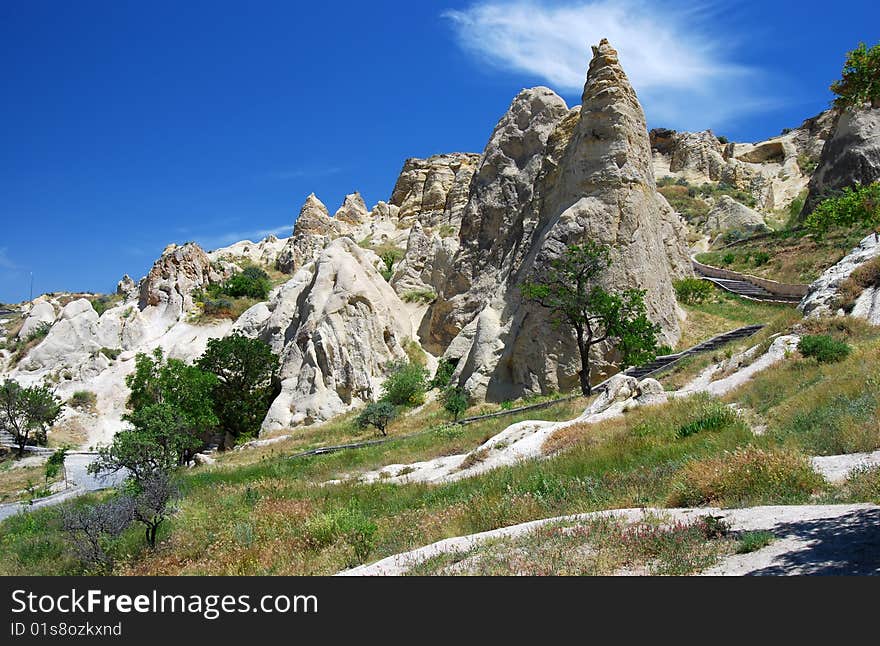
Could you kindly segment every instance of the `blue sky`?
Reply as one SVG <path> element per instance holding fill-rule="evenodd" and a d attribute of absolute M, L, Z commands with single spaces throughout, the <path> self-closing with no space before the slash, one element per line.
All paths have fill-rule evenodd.
<path fill-rule="evenodd" d="M 852 0 L 839 12 L 820 2 L 686 2 L 625 0 L 530 2 L 501 0 L 430 2 L 168 2 L 0 0 L 0 301 L 17 302 L 28 296 L 30 271 L 34 273 L 34 293 L 59 290 L 111 291 L 124 272 L 140 278 L 167 243 L 195 240 L 209 248 L 273 232 L 288 235 L 301 203 L 312 190 L 334 211 L 346 193 L 360 189 L 369 205 L 388 198 L 404 158 L 456 151 L 481 151 L 497 120 L 520 88 L 548 84 L 573 105 L 578 102 L 589 58 L 589 45 L 607 35 L 618 49 L 648 114 L 649 126 L 696 130 L 710 127 L 734 140 L 760 140 L 823 110 L 831 99 L 827 87 L 839 73 L 845 53 L 860 41 L 880 41 L 880 7 L 876 1 Z"/>

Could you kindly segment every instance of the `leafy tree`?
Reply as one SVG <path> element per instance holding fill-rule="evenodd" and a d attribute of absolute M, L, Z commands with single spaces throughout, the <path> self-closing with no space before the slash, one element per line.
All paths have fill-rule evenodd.
<path fill-rule="evenodd" d="M 205 352 L 197 361 L 197 367 L 216 376 L 217 381 L 213 389 L 214 410 L 221 426 L 227 434 L 224 444 L 227 448 L 238 439 L 257 436 L 274 394 L 279 363 L 278 358 L 264 342 L 236 333 L 226 337 L 210 339 Z"/>
<path fill-rule="evenodd" d="M 454 421 L 458 421 L 459 417 L 467 408 L 469 403 L 469 399 L 463 388 L 455 386 L 444 389 L 441 395 L 441 402 L 445 410 L 453 415 Z"/>
<path fill-rule="evenodd" d="M 373 425 L 383 436 L 387 435 L 386 428 L 397 415 L 397 410 L 395 406 L 389 402 L 385 401 L 379 401 L 367 405 L 361 412 L 356 419 L 356 425 L 361 429 L 365 429 Z"/>
<path fill-rule="evenodd" d="M 602 273 L 610 264 L 610 249 L 605 245 L 589 241 L 583 244 L 569 246 L 561 256 L 555 259 L 542 271 L 520 286 L 524 296 L 551 311 L 556 325 L 566 324 L 574 330 L 581 362 L 579 377 L 583 395 L 591 395 L 590 374 L 590 351 L 593 346 L 607 341 L 615 344 L 624 365 L 638 365 L 656 357 L 659 327 L 647 319 L 643 290 L 626 290 L 619 293 L 612 293 L 595 284 Z"/>
<path fill-rule="evenodd" d="M 390 372 L 383 385 L 383 394 L 381 399 L 397 406 L 415 406 L 423 403 L 427 389 L 428 374 L 425 368 L 413 362 L 393 362 L 390 367 Z"/>
<path fill-rule="evenodd" d="M 131 427 L 117 432 L 111 445 L 99 448 L 97 459 L 88 467 L 92 473 L 113 473 L 123 471 L 128 474 L 131 480 L 140 485 L 157 475 L 167 474 L 185 462 L 202 444 L 202 440 L 191 433 L 185 415 L 179 408 L 167 403 L 147 405 L 125 416 Z"/>
<path fill-rule="evenodd" d="M 868 49 L 865 43 L 860 43 L 858 47 L 848 53 L 842 72 L 842 78 L 832 84 L 830 89 L 838 96 L 833 103 L 840 108 L 852 107 L 859 108 L 870 102 L 873 108 L 880 108 L 880 43 Z"/>
<path fill-rule="evenodd" d="M 821 234 L 827 231 L 831 226 L 852 227 L 863 227 L 873 229 L 876 237 L 880 229 L 880 181 L 867 185 L 856 185 L 844 188 L 841 192 L 824 200 L 818 204 L 805 221 L 806 226 Z"/>
<path fill-rule="evenodd" d="M 18 456 L 23 457 L 26 445 L 32 440 L 41 445 L 45 445 L 49 428 L 56 422 L 62 411 L 62 402 L 47 385 L 38 385 L 23 387 L 14 380 L 6 380 L 0 386 L 0 429 L 11 434 L 18 448 Z"/>

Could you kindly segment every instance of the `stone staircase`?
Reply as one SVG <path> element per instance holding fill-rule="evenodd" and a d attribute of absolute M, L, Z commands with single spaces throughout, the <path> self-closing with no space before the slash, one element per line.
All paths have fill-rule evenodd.
<path fill-rule="evenodd" d="M 9 433 L 5 431 L 0 431 L 0 446 L 10 446 L 8 447 L 14 446 L 14 437 Z"/>
<path fill-rule="evenodd" d="M 642 379 L 662 371 L 673 364 L 689 356 L 715 349 L 733 341 L 751 336 L 764 327 L 763 325 L 749 325 L 724 333 L 679 353 L 659 356 L 652 362 L 625 370 L 624 374 L 638 379 Z"/>

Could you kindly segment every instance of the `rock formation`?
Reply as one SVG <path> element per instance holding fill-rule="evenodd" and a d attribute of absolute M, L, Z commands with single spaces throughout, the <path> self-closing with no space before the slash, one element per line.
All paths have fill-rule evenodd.
<path fill-rule="evenodd" d="M 341 234 L 342 228 L 339 223 L 331 218 L 325 205 L 313 193 L 308 196 L 301 208 L 293 229 L 293 234 L 287 241 L 277 258 L 276 265 L 279 270 L 286 273 L 293 273 L 316 257 L 319 252 L 334 238 Z"/>
<path fill-rule="evenodd" d="M 303 266 L 269 303 L 257 305 L 242 316 L 234 328 L 265 340 L 281 358 L 282 391 L 272 405 L 263 425 L 264 429 L 282 428 L 329 418 L 353 405 L 377 398 L 388 362 L 406 357 L 402 344 L 413 335 L 403 304 L 376 268 L 378 258 L 373 252 L 360 247 L 347 236 L 331 241 L 315 260 Z"/>
<path fill-rule="evenodd" d="M 741 204 L 729 196 L 723 195 L 709 211 L 704 229 L 708 234 L 715 235 L 728 231 L 752 232 L 767 229 L 763 215 Z"/>
<path fill-rule="evenodd" d="M 479 159 L 478 155 L 466 153 L 455 153 L 433 156 L 426 159 L 411 158 L 406 160 L 391 194 L 390 204 L 399 207 L 400 226 L 407 229 L 418 219 L 426 226 L 431 227 L 442 224 L 451 225 L 457 228 L 461 218 L 461 212 L 467 201 L 469 185 Z"/>
<path fill-rule="evenodd" d="M 561 99 L 545 87 L 522 91 L 498 125 L 482 156 L 463 218 L 460 249 L 453 261 L 453 268 L 431 313 L 428 341 L 439 347 L 454 335 L 445 355 L 459 360 L 456 377 L 472 396 L 500 400 L 526 393 L 568 388 L 576 384 L 579 362 L 573 339 L 567 329 L 554 330 L 542 308 L 522 300 L 517 286 L 533 272 L 557 257 L 567 246 L 589 238 L 613 247 L 613 264 L 603 277 L 603 285 L 612 289 L 645 288 L 649 316 L 661 326 L 663 342 L 674 343 L 679 334 L 675 300 L 671 284 L 673 278 L 691 274 L 681 221 L 655 189 L 649 140 L 643 111 L 618 61 L 616 52 L 605 40 L 594 51 L 580 110 L 569 111 Z"/>
<path fill-rule="evenodd" d="M 862 240 L 859 245 L 836 264 L 828 269 L 815 281 L 811 284 L 808 292 L 798 306 L 805 316 L 814 317 L 845 314 L 838 301 L 841 284 L 860 266 L 880 256 L 880 243 L 875 235 L 871 234 Z M 880 325 L 880 286 L 868 286 L 856 301 L 850 315 L 869 321 L 874 325 Z"/>
<path fill-rule="evenodd" d="M 840 116 L 831 138 L 827 140 L 822 151 L 820 163 L 809 184 L 809 195 L 803 212 L 804 216 L 812 211 L 815 207 L 828 193 L 858 183 L 863 185 L 880 181 L 880 108 L 873 109 L 847 110 Z"/>
<path fill-rule="evenodd" d="M 35 304 L 28 315 L 18 334 L 19 339 L 26 339 L 43 325 L 54 323 L 56 317 L 54 308 L 52 304 L 44 301 Z"/>
<path fill-rule="evenodd" d="M 755 198 L 759 210 L 766 212 L 787 208 L 806 188 L 811 176 L 810 165 L 817 161 L 826 139 L 831 135 L 838 113 L 830 110 L 803 122 L 797 129 L 786 131 L 781 135 L 759 143 L 721 143 L 711 131 L 692 133 L 659 128 L 652 130 L 650 134 L 655 176 L 681 178 L 693 184 L 724 183 L 749 193 Z"/>
<path fill-rule="evenodd" d="M 212 282 L 219 282 L 228 276 L 228 272 L 214 268 L 208 255 L 196 244 L 191 242 L 183 245 L 169 244 L 140 285 L 139 307 L 143 309 L 150 306 L 162 308 L 165 315 L 176 320 L 180 314 L 193 308 L 192 293 Z"/>

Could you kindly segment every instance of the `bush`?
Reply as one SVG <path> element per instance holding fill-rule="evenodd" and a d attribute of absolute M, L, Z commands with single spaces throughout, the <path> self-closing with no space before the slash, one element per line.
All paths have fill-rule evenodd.
<path fill-rule="evenodd" d="M 692 305 L 705 302 L 713 293 L 714 289 L 711 283 L 707 281 L 695 278 L 684 278 L 686 279 L 675 280 L 673 284 L 678 300 L 683 303 Z"/>
<path fill-rule="evenodd" d="M 734 263 L 736 258 L 734 253 L 726 253 L 721 259 L 722 265 L 730 265 Z"/>
<path fill-rule="evenodd" d="M 717 139 L 720 143 L 725 145 L 729 143 L 729 139 L 725 136 L 718 136 Z"/>
<path fill-rule="evenodd" d="M 837 340 L 827 335 L 805 335 L 799 340 L 798 349 L 804 357 L 814 357 L 818 363 L 832 363 L 841 361 L 847 357 L 851 351 L 851 347 L 845 342 Z"/>
<path fill-rule="evenodd" d="M 354 558 L 349 560 L 349 566 L 364 562 L 375 544 L 375 535 L 379 527 L 358 509 L 352 505 L 346 508 L 329 510 L 318 514 L 307 519 L 304 525 L 304 536 L 305 542 L 311 549 L 319 550 L 329 546 L 341 539 L 352 548 Z"/>
<path fill-rule="evenodd" d="M 827 198 L 820 202 L 806 220 L 805 225 L 821 235 L 833 226 L 848 227 L 857 227 L 876 230 L 880 225 L 880 181 L 867 185 L 856 185 L 846 187 L 840 192 Z"/>
<path fill-rule="evenodd" d="M 847 279 L 840 284 L 836 300 L 836 306 L 850 312 L 861 294 L 869 287 L 880 287 L 880 257 L 876 257 L 856 268 Z"/>
<path fill-rule="evenodd" d="M 460 416 L 467 408 L 469 404 L 469 399 L 463 388 L 459 387 L 449 387 L 442 392 L 441 401 L 445 410 L 453 415 L 453 418 L 456 422 Z"/>
<path fill-rule="evenodd" d="M 203 311 L 205 315 L 220 317 L 231 318 L 234 312 L 234 304 L 230 299 L 224 298 L 220 298 L 214 299 L 206 298 L 203 303 Z"/>
<path fill-rule="evenodd" d="M 423 367 L 411 362 L 395 362 L 390 367 L 390 372 L 383 386 L 383 394 L 381 399 L 397 406 L 415 406 L 424 403 L 424 399 L 427 388 L 427 372 Z"/>
<path fill-rule="evenodd" d="M 718 457 L 692 461 L 686 464 L 674 482 L 669 502 L 673 506 L 701 506 L 719 504 L 730 506 L 745 506 L 759 504 L 792 504 L 805 502 L 812 493 L 823 486 L 824 481 L 812 468 L 808 458 L 789 451 L 765 450 L 749 446 Z"/>
<path fill-rule="evenodd" d="M 711 401 L 702 406 L 697 419 L 679 427 L 676 432 L 676 438 L 683 439 L 701 432 L 707 431 L 720 430 L 735 421 L 736 415 L 734 411 L 729 407 L 720 402 Z"/>
<path fill-rule="evenodd" d="M 752 256 L 755 266 L 762 266 L 768 263 L 771 257 L 769 253 L 762 251 L 758 251 Z"/>
<path fill-rule="evenodd" d="M 26 341 L 29 342 L 40 340 L 46 337 L 51 329 L 53 324 L 49 322 L 42 322 L 27 335 Z"/>
<path fill-rule="evenodd" d="M 74 408 L 83 409 L 92 409 L 96 403 L 97 398 L 94 392 L 86 390 L 79 390 L 74 392 L 67 402 L 68 405 Z"/>
<path fill-rule="evenodd" d="M 376 402 L 368 404 L 358 416 L 355 421 L 358 428 L 365 429 L 371 426 L 375 427 L 383 436 L 387 435 L 386 428 L 393 420 L 397 415 L 397 410 L 395 406 L 389 402 L 385 401 Z"/>
<path fill-rule="evenodd" d="M 121 348 L 114 348 L 102 347 L 99 352 L 112 361 L 117 359 L 122 352 Z"/>
<path fill-rule="evenodd" d="M 405 292 L 402 296 L 402 300 L 408 303 L 413 303 L 417 302 L 424 303 L 430 303 L 437 299 L 437 294 L 431 289 L 420 289 L 418 290 L 412 290 Z"/>
<path fill-rule="evenodd" d="M 446 358 L 441 358 L 438 363 L 434 376 L 428 385 L 429 389 L 435 389 L 444 390 L 450 383 L 458 362 L 458 360 L 450 360 Z"/>
<path fill-rule="evenodd" d="M 774 534 L 768 531 L 762 530 L 752 531 L 743 533 L 739 538 L 736 549 L 737 554 L 744 554 L 753 552 L 763 548 L 770 544 L 775 538 Z"/>
<path fill-rule="evenodd" d="M 268 294 L 271 288 L 271 283 L 268 274 L 260 268 L 251 266 L 229 279 L 223 287 L 223 291 L 227 294 L 233 297 L 243 297 L 254 298 L 262 301 L 268 299 Z"/>

